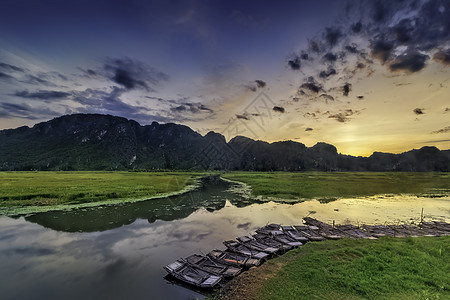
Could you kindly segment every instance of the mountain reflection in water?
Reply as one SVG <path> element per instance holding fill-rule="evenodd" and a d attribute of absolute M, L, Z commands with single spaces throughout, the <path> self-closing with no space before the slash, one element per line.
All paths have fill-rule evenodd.
<path fill-rule="evenodd" d="M 185 218 L 202 207 L 211 212 L 222 209 L 225 205 L 227 199 L 233 204 L 240 207 L 254 203 L 254 201 L 250 201 L 227 191 L 231 186 L 237 184 L 224 181 L 218 176 L 211 176 L 203 179 L 201 187 L 193 191 L 181 195 L 132 203 L 125 203 L 118 205 L 104 206 L 66 211 L 55 211 L 35 214 L 24 218 L 28 221 L 39 224 L 47 228 L 59 231 L 72 232 L 90 232 L 110 230 L 121 226 L 131 224 L 138 219 L 147 219 L 150 224 L 157 220 L 170 221 Z"/>

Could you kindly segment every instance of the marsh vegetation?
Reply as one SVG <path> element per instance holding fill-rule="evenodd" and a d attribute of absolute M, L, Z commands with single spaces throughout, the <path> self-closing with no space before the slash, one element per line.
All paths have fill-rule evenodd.
<path fill-rule="evenodd" d="M 0 172 L 0 207 L 23 206 L 40 206 L 70 204 L 76 204 L 109 200 L 114 199 L 124 199 L 156 196 L 181 190 L 188 185 L 194 184 L 194 179 L 205 174 L 199 173 L 177 172 L 135 172 L 117 171 L 113 172 L 95 171 L 61 172 L 50 171 L 48 172 Z"/>
<path fill-rule="evenodd" d="M 242 182 L 250 186 L 252 191 L 253 196 L 271 197 L 292 200 L 316 199 L 331 200 L 344 197 L 354 197 L 369 196 L 381 194 L 411 194 L 431 196 L 440 196 L 450 194 L 450 173 L 434 173 L 430 172 L 424 173 L 384 172 L 230 172 L 221 176 L 227 179 Z"/>

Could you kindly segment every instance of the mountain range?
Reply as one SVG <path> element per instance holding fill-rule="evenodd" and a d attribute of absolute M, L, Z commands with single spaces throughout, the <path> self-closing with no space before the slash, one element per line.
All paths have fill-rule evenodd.
<path fill-rule="evenodd" d="M 135 121 L 116 116 L 96 114 L 76 114 L 63 116 L 29 127 L 25 126 L 14 129 L 0 130 L 0 171 L 15 170 L 238 170 L 261 171 L 302 171 L 306 170 L 335 171 L 450 171 L 450 150 L 440 150 L 435 147 L 425 147 L 398 154 L 375 152 L 369 157 L 357 157 L 339 154 L 335 146 L 321 142 L 311 147 L 292 141 L 284 141 L 269 143 L 241 136 L 237 136 L 227 142 L 224 136 L 218 133 L 210 132 L 203 136 L 186 126 L 171 123 L 161 124 L 154 122 L 150 125 L 142 126 Z"/>

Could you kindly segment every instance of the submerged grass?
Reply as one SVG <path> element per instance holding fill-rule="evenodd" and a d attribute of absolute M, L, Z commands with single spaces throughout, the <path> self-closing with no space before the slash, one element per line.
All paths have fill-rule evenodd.
<path fill-rule="evenodd" d="M 276 272 L 251 292 L 257 299 L 450 299 L 450 237 L 444 237 L 396 238 L 381 238 L 377 240 L 353 240 L 347 239 L 336 241 L 329 240 L 322 242 L 309 243 L 280 257 L 267 262 L 266 272 L 256 272 L 255 276 L 267 276 L 272 269 Z"/>
<path fill-rule="evenodd" d="M 272 197 L 286 199 L 300 199 L 304 198 L 309 199 L 315 198 L 326 201 L 337 197 L 370 196 L 380 194 L 412 194 L 432 196 L 437 197 L 450 194 L 450 173 L 435 173 L 371 172 L 303 172 L 299 173 L 285 172 L 230 172 L 222 175 L 225 179 L 242 182 L 250 186 L 252 191 L 253 196 Z"/>
<path fill-rule="evenodd" d="M 81 172 L 0 172 L 0 207 L 7 208 L 12 207 L 68 205 L 74 205 L 84 203 L 104 202 L 116 199 L 128 199 L 155 196 L 180 191 L 188 185 L 194 184 L 195 179 L 206 174 L 202 173 L 172 172 L 156 172 L 152 173 L 144 172 Z"/>

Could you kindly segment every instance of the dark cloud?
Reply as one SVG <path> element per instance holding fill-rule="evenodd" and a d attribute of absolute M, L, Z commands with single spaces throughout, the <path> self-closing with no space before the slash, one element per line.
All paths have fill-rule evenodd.
<path fill-rule="evenodd" d="M 9 111 L 19 111 L 21 112 L 26 111 L 30 111 L 31 109 L 31 107 L 29 105 L 25 104 L 7 103 L 0 103 L 0 106 L 5 109 Z"/>
<path fill-rule="evenodd" d="M 107 77 L 111 80 L 129 90 L 134 89 L 142 89 L 148 91 L 154 91 L 153 87 L 168 79 L 168 75 L 153 68 L 139 61 L 128 58 L 116 59 L 108 58 L 105 63 L 104 69 L 107 73 Z"/>
<path fill-rule="evenodd" d="M 172 111 L 180 112 L 183 112 L 187 110 L 186 106 L 182 105 L 174 107 L 171 108 Z"/>
<path fill-rule="evenodd" d="M 58 72 L 52 71 L 50 72 L 40 72 L 36 74 L 38 78 L 44 79 L 50 82 L 57 81 L 61 81 L 59 80 L 65 81 L 69 81 L 69 79 L 64 75 Z"/>
<path fill-rule="evenodd" d="M 319 77 L 322 78 L 327 78 L 333 75 L 336 75 L 337 73 L 335 69 L 334 68 L 330 68 L 326 71 L 322 71 L 319 73 Z"/>
<path fill-rule="evenodd" d="M 85 75 L 83 76 L 90 77 L 94 77 L 98 75 L 99 75 L 98 72 L 92 69 L 84 69 L 80 67 L 78 67 L 78 71 L 79 70 Z"/>
<path fill-rule="evenodd" d="M 27 74 L 24 79 L 21 82 L 33 85 L 42 85 L 51 87 L 55 87 L 58 86 L 54 83 L 46 79 L 45 80 L 43 76 L 36 76 L 31 74 Z"/>
<path fill-rule="evenodd" d="M 333 101 L 335 100 L 333 96 L 326 94 L 321 94 L 319 97 L 323 98 L 327 101 Z"/>
<path fill-rule="evenodd" d="M 418 52 L 413 52 L 415 53 L 410 53 L 400 56 L 399 56 L 390 64 L 389 69 L 392 71 L 396 71 L 400 70 L 405 71 L 410 73 L 417 72 L 424 68 L 426 62 L 429 57 L 428 55 L 425 55 Z"/>
<path fill-rule="evenodd" d="M 170 108 L 171 111 L 176 112 L 189 112 L 195 114 L 197 114 L 205 111 L 213 113 L 214 111 L 206 106 L 202 104 L 198 103 L 190 103 L 186 102 L 184 103 L 180 103 L 180 105 L 176 106 Z"/>
<path fill-rule="evenodd" d="M 420 115 L 424 114 L 424 109 L 422 108 L 416 108 L 412 111 L 417 115 Z"/>
<path fill-rule="evenodd" d="M 256 92 L 257 91 L 257 87 L 253 85 L 245 85 L 246 88 L 253 92 Z"/>
<path fill-rule="evenodd" d="M 403 86 L 410 85 L 413 83 L 408 83 L 398 82 L 400 83 L 395 82 L 394 84 L 397 86 Z"/>
<path fill-rule="evenodd" d="M 280 106 L 274 106 L 273 109 L 273 111 L 283 113 L 285 113 L 285 108 Z"/>
<path fill-rule="evenodd" d="M 322 86 L 316 82 L 314 78 L 311 76 L 309 77 L 308 77 L 306 82 L 301 85 L 300 88 L 306 89 L 314 93 L 317 93 L 323 90 Z M 299 91 L 302 92 L 302 90 Z"/>
<path fill-rule="evenodd" d="M 344 96 L 348 96 L 352 88 L 352 85 L 349 83 L 344 83 L 346 84 L 342 87 L 342 91 Z"/>
<path fill-rule="evenodd" d="M 157 100 L 161 102 L 165 102 L 166 100 L 160 97 L 150 96 L 145 96 L 145 98 L 155 100 Z"/>
<path fill-rule="evenodd" d="M 5 63 L 1 63 L 0 61 L 0 68 L 7 71 L 22 72 L 22 73 L 26 71 L 24 69 L 10 64 Z"/>
<path fill-rule="evenodd" d="M 445 0 L 431 0 L 424 3 L 421 7 L 413 21 L 414 26 L 411 35 L 413 39 L 411 40 L 410 44 L 413 44 L 415 49 L 427 51 L 447 43 L 449 39 L 450 29 L 450 2 Z"/>
<path fill-rule="evenodd" d="M 20 118 L 32 120 L 45 119 L 61 115 L 61 113 L 50 109 L 46 107 L 36 107 L 23 103 L 19 104 L 15 103 L 9 103 L 5 102 L 0 104 L 0 108 L 4 111 L 0 114 L 4 118 Z"/>
<path fill-rule="evenodd" d="M 387 1 L 377 0 L 371 2 L 373 6 L 372 14 L 372 18 L 375 22 L 379 22 L 380 23 L 386 20 L 389 13 L 389 7 Z"/>
<path fill-rule="evenodd" d="M 244 85 L 245 87 L 253 92 L 256 92 L 258 88 L 263 88 L 267 85 L 265 81 L 261 80 L 255 80 L 256 86 L 254 84 Z"/>
<path fill-rule="evenodd" d="M 411 39 L 411 33 L 414 31 L 413 24 L 414 21 L 410 19 L 402 19 L 398 24 L 394 26 L 392 30 L 394 31 L 396 37 L 396 41 L 401 44 L 405 44 L 409 42 Z"/>
<path fill-rule="evenodd" d="M 327 52 L 329 53 L 326 53 L 323 57 L 324 60 L 330 62 L 335 62 L 337 59 L 337 55 L 331 52 Z"/>
<path fill-rule="evenodd" d="M 439 62 L 445 65 L 450 66 L 450 48 L 446 49 L 448 50 L 441 50 L 434 54 L 433 59 L 434 60 Z"/>
<path fill-rule="evenodd" d="M 259 88 L 264 88 L 266 86 L 266 82 L 262 80 L 255 80 L 256 83 Z"/>
<path fill-rule="evenodd" d="M 351 109 L 347 109 L 346 111 L 340 112 L 336 114 L 332 114 L 327 118 L 332 118 L 341 123 L 347 122 L 351 120 L 350 116 L 355 115 L 353 114 L 359 113 L 358 111 L 354 111 Z"/>
<path fill-rule="evenodd" d="M 320 47 L 318 42 L 314 41 L 310 41 L 308 47 L 310 51 L 317 53 L 321 52 Z"/>
<path fill-rule="evenodd" d="M 441 129 L 434 131 L 431 132 L 431 134 L 437 134 L 450 132 L 450 126 L 446 126 L 448 127 L 445 127 Z"/>
<path fill-rule="evenodd" d="M 71 95 L 70 93 L 58 91 L 44 90 L 40 90 L 36 92 L 29 92 L 26 90 L 22 90 L 24 91 L 16 91 L 13 95 L 18 97 L 25 98 L 33 99 L 48 100 L 58 99 L 70 97 Z"/>
<path fill-rule="evenodd" d="M 313 128 L 309 127 L 305 128 L 305 131 L 313 131 Z"/>
<path fill-rule="evenodd" d="M 15 78 L 7 74 L 0 71 L 0 80 L 5 80 L 9 81 L 15 79 Z"/>
<path fill-rule="evenodd" d="M 14 80 L 18 83 L 23 83 L 38 86 L 55 87 L 59 86 L 59 82 L 64 81 L 71 81 L 68 77 L 60 73 L 55 71 L 45 72 L 31 72 L 27 69 L 13 65 L 5 63 L 0 63 L 0 79 L 9 80 Z"/>
<path fill-rule="evenodd" d="M 358 95 L 357 98 L 361 100 L 364 99 L 364 96 L 360 95 Z"/>
<path fill-rule="evenodd" d="M 351 29 L 353 33 L 359 33 L 361 31 L 362 27 L 362 23 L 361 22 L 357 22 L 351 25 Z"/>
<path fill-rule="evenodd" d="M 308 58 L 301 66 L 302 70 L 306 70 L 315 77 L 319 76 L 327 90 L 335 89 L 346 82 L 353 82 L 354 77 L 363 69 L 367 71 L 365 75 L 370 76 L 376 69 L 372 67 L 375 58 L 390 71 L 402 71 L 408 74 L 420 71 L 427 66 L 427 61 L 431 56 L 435 61 L 450 66 L 450 51 L 448 44 L 450 37 L 450 1 L 441 0 L 411 1 L 401 0 L 397 1 L 379 0 L 351 0 L 346 7 L 347 19 L 340 19 L 338 25 L 334 27 L 326 27 L 318 36 L 310 38 L 307 48 L 299 52 Z M 332 67 L 339 74 L 339 78 L 329 76 L 333 73 L 311 64 L 315 61 L 321 61 Z M 349 63 L 353 64 L 354 58 L 358 59 L 356 68 L 347 67 Z M 305 86 L 304 90 L 314 90 Z"/>
<path fill-rule="evenodd" d="M 395 45 L 391 42 L 380 38 L 378 39 L 370 42 L 371 54 L 373 57 L 377 58 L 383 63 L 384 63 L 389 59 L 391 55 L 391 51 L 393 50 L 394 46 Z"/>
<path fill-rule="evenodd" d="M 324 37 L 328 44 L 332 47 L 336 45 L 339 41 L 343 35 L 340 28 L 328 27 L 325 30 Z"/>
<path fill-rule="evenodd" d="M 309 58 L 309 57 L 308 53 L 304 52 L 302 52 L 300 56 L 301 59 L 304 60 L 308 60 Z"/>
<path fill-rule="evenodd" d="M 309 118 L 316 118 L 316 114 L 313 112 L 308 112 L 306 113 L 302 116 Z"/>
<path fill-rule="evenodd" d="M 249 116 L 246 114 L 236 114 L 236 117 L 237 119 L 250 120 Z"/>
<path fill-rule="evenodd" d="M 314 83 L 305 83 L 301 85 L 301 88 L 307 89 L 315 93 L 317 93 L 321 91 L 322 89 L 323 88 L 319 85 Z"/>
<path fill-rule="evenodd" d="M 354 54 L 356 54 L 360 52 L 358 49 L 356 44 L 351 44 L 353 45 L 349 45 L 345 46 L 345 50 L 346 50 L 351 53 Z"/>
<path fill-rule="evenodd" d="M 301 66 L 300 57 L 296 56 L 288 60 L 288 66 L 293 70 L 300 70 Z"/>

